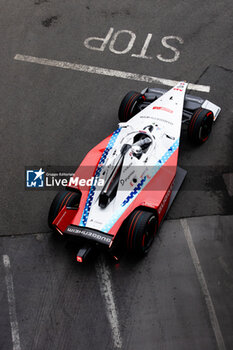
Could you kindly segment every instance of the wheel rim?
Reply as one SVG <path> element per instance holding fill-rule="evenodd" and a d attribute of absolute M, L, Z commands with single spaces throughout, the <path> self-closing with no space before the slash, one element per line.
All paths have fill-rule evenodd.
<path fill-rule="evenodd" d="M 155 230 L 156 220 L 155 216 L 151 216 L 153 217 L 150 217 L 147 223 L 146 230 L 143 236 L 142 243 L 142 248 L 144 253 L 148 252 L 153 242 L 155 235 Z"/>

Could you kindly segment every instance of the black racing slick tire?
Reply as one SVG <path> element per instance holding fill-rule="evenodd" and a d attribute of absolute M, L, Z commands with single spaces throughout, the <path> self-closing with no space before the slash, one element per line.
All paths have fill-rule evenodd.
<path fill-rule="evenodd" d="M 141 95 L 140 93 L 133 91 L 129 91 L 123 99 L 121 103 L 119 108 L 118 115 L 120 122 L 126 122 L 136 114 L 135 110 L 134 106 L 135 107 L 138 100 Z"/>
<path fill-rule="evenodd" d="M 68 208 L 73 208 L 78 206 L 80 199 L 80 194 L 75 192 L 67 191 L 60 191 L 62 192 L 58 192 L 51 204 L 48 216 L 48 224 L 51 229 L 53 229 L 54 228 L 52 223 L 64 206 Z"/>
<path fill-rule="evenodd" d="M 147 211 L 141 210 L 135 210 L 129 217 L 127 221 L 125 231 L 126 229 L 126 238 L 127 250 L 131 253 L 138 258 L 145 256 L 149 251 L 152 245 L 155 236 L 157 231 L 157 219 L 155 214 Z"/>
<path fill-rule="evenodd" d="M 207 141 L 210 135 L 212 129 L 213 121 L 213 115 L 212 111 L 201 108 L 199 108 L 194 112 L 189 124 L 188 131 L 188 137 L 189 139 L 193 144 L 200 145 Z"/>

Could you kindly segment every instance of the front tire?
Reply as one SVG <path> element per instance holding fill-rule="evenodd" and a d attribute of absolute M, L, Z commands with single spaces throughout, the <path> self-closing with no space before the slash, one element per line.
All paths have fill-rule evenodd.
<path fill-rule="evenodd" d="M 129 91 L 123 99 L 120 105 L 118 115 L 120 122 L 126 122 L 130 119 L 136 114 L 135 111 L 135 107 L 138 100 L 141 95 L 140 93 L 133 91 Z"/>
<path fill-rule="evenodd" d="M 152 245 L 157 229 L 157 219 L 155 214 L 153 213 L 142 210 L 135 210 L 129 217 L 127 221 L 126 227 L 127 241 L 126 240 L 127 246 L 127 250 L 134 255 L 139 258 L 145 256 L 149 251 Z"/>
<path fill-rule="evenodd" d="M 69 207 L 74 207 L 75 205 L 75 203 L 79 203 L 80 198 L 80 194 L 78 193 L 73 192 L 69 191 L 60 191 L 62 192 L 58 192 L 51 204 L 48 216 L 48 224 L 51 229 L 54 229 L 54 227 L 52 223 L 64 206 Z"/>
<path fill-rule="evenodd" d="M 190 140 L 193 144 L 200 145 L 207 141 L 210 135 L 212 129 L 213 121 L 213 115 L 212 111 L 201 108 L 198 108 L 194 113 L 190 121 L 190 123 L 188 129 L 188 136 Z"/>

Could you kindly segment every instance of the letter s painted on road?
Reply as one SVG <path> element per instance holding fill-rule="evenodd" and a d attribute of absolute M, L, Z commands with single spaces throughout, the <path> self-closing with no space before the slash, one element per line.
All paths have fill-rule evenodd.
<path fill-rule="evenodd" d="M 176 48 L 172 46 L 167 43 L 168 40 L 176 40 L 181 44 L 185 43 L 184 42 L 182 38 L 177 36 L 166 36 L 162 38 L 161 42 L 164 47 L 168 49 L 173 51 L 174 53 L 174 57 L 172 58 L 163 58 L 161 54 L 158 54 L 156 57 L 160 60 L 164 62 L 169 62 L 171 63 L 177 61 L 180 55 L 180 51 Z"/>

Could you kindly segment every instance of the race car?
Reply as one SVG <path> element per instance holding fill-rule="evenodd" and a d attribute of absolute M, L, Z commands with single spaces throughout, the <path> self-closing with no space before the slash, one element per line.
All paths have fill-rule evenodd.
<path fill-rule="evenodd" d="M 92 249 L 97 248 L 106 250 L 118 259 L 122 251 L 126 251 L 138 258 L 145 256 L 150 249 L 157 232 L 186 175 L 186 171 L 177 166 L 180 136 L 182 123 L 187 124 L 188 137 L 194 145 L 200 145 L 206 142 L 210 135 L 213 123 L 219 115 L 221 108 L 209 101 L 186 93 L 188 83 L 180 82 L 168 91 L 162 89 L 146 88 L 140 93 L 131 90 L 123 99 L 119 108 L 119 122 L 118 129 L 92 149 L 86 156 L 76 171 L 65 191 L 59 192 L 54 199 L 51 205 L 48 218 L 49 226 L 64 237 L 72 237 L 79 243 L 79 250 L 76 257 L 79 262 L 83 261 Z"/>

